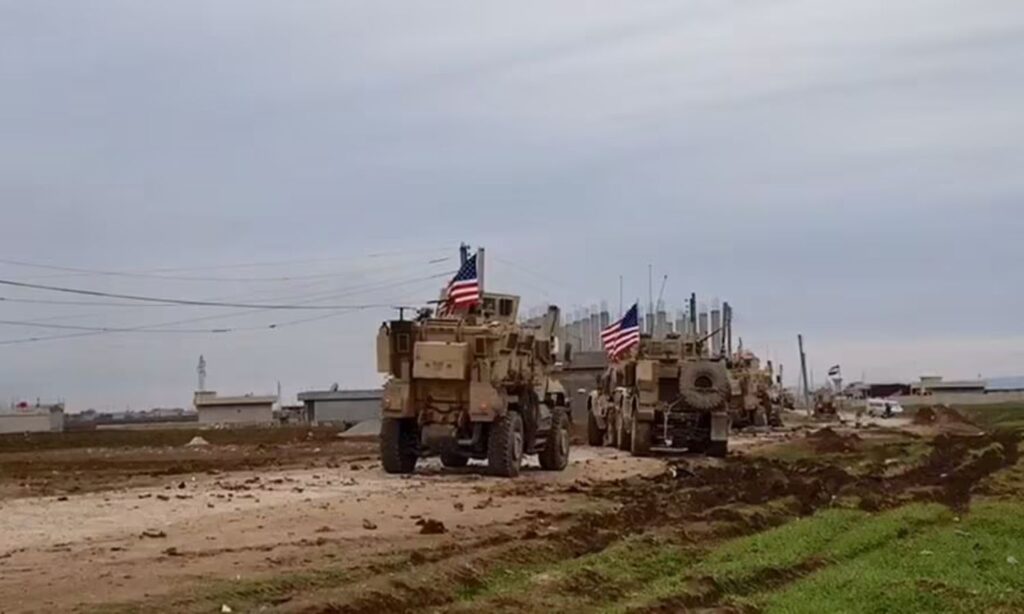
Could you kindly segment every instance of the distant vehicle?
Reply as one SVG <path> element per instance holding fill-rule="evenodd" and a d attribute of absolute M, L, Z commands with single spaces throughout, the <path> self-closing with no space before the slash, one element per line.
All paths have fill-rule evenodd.
<path fill-rule="evenodd" d="M 889 399 L 881 399 L 875 398 L 866 400 L 866 414 L 873 417 L 880 417 L 887 418 L 904 414 L 904 409 L 899 402 Z"/>
<path fill-rule="evenodd" d="M 654 448 L 682 449 L 715 457 L 724 457 L 727 453 L 730 423 L 729 408 L 730 383 L 725 361 L 708 359 L 702 343 L 697 337 L 671 334 L 661 341 L 642 334 L 638 349 L 613 363 L 599 379 L 598 388 L 588 398 L 588 443 L 592 446 L 614 446 L 638 456 L 649 456 Z"/>

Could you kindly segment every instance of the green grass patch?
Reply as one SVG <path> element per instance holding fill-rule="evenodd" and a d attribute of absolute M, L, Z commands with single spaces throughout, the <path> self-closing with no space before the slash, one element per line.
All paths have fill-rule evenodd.
<path fill-rule="evenodd" d="M 1024 431 L 1024 403 L 1005 403 L 983 406 L 952 406 L 956 410 L 979 426 L 988 430 L 1005 430 Z"/>
<path fill-rule="evenodd" d="M 685 574 L 665 577 L 655 582 L 614 610 L 622 611 L 691 593 L 698 580 L 711 581 L 727 595 L 744 597 L 810 572 L 815 568 L 850 559 L 933 525 L 952 521 L 952 515 L 946 508 L 936 505 L 912 505 L 875 516 L 863 511 L 847 509 L 830 509 L 765 532 L 727 542 L 712 551 Z"/>
<path fill-rule="evenodd" d="M 620 599 L 638 586 L 643 586 L 665 575 L 678 575 L 691 565 L 695 557 L 693 553 L 674 544 L 651 536 L 638 536 L 624 539 L 603 551 L 568 560 L 513 569 L 499 570 L 489 575 L 477 586 L 463 590 L 459 595 L 460 602 L 450 610 L 468 612 L 509 609 L 527 611 L 558 609 L 565 611 L 591 611 Z"/>
<path fill-rule="evenodd" d="M 1024 561 L 1024 504 L 1018 503 L 978 503 L 960 523 L 942 523 L 902 539 L 894 539 L 867 550 L 854 550 L 854 556 L 840 559 L 827 567 L 774 593 L 759 595 L 754 602 L 766 611 L 792 613 L 834 611 L 857 613 L 896 612 L 1015 612 L 1024 610 L 1024 566 L 1013 561 Z"/>

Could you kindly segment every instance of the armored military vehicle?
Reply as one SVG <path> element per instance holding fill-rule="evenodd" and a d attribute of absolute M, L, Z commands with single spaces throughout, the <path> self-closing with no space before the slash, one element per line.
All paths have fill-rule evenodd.
<path fill-rule="evenodd" d="M 388 375 L 382 402 L 381 454 L 384 470 L 395 474 L 412 473 L 420 456 L 438 453 L 445 467 L 464 467 L 470 459 L 485 459 L 495 475 L 514 477 L 520 473 L 524 455 L 537 454 L 542 469 L 561 471 L 568 465 L 571 417 L 564 389 L 553 376 L 556 366 L 557 341 L 554 333 L 559 317 L 558 308 L 551 307 L 542 325 L 530 326 L 518 322 L 519 297 L 512 295 L 481 292 L 479 303 L 467 310 L 447 315 L 436 315 L 425 309 L 413 320 L 397 319 L 382 324 L 377 341 L 378 371 Z"/>
<path fill-rule="evenodd" d="M 728 371 L 731 389 L 730 411 L 733 428 L 776 426 L 782 426 L 782 400 L 780 388 L 776 382 L 773 365 L 770 360 L 762 369 L 760 359 L 752 352 L 742 349 L 730 358 Z"/>
<path fill-rule="evenodd" d="M 590 394 L 588 401 L 588 444 L 598 446 L 614 446 L 638 456 L 648 456 L 654 448 L 684 449 L 713 456 L 726 456 L 728 446 L 730 385 L 725 361 L 708 358 L 702 342 L 693 337 L 670 334 L 664 339 L 657 340 L 643 334 L 636 350 L 611 365 L 599 379 L 598 388 Z"/>

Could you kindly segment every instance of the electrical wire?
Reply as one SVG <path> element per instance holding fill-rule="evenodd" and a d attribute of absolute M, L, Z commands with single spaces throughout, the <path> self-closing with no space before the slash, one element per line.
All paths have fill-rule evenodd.
<path fill-rule="evenodd" d="M 70 277 L 87 275 L 187 281 L 240 282 L 273 282 L 328 278 L 340 276 L 346 273 L 328 273 L 296 276 L 250 277 L 177 276 L 165 274 L 179 272 L 284 266 L 294 264 L 301 264 L 335 262 L 351 262 L 357 258 L 328 258 L 252 263 L 186 268 L 166 268 L 136 271 L 119 271 L 32 262 L 21 260 L 0 258 L 0 264 L 70 273 L 66 275 L 53 275 L 44 277 Z M 440 252 L 441 248 L 434 249 L 397 251 L 372 253 L 358 258 L 372 259 L 401 255 Z M 430 260 L 431 264 L 452 260 L 452 256 Z"/>
<path fill-rule="evenodd" d="M 351 274 L 350 272 L 338 272 L 314 274 L 270 277 L 242 277 L 180 276 L 144 273 L 109 271 L 50 265 L 45 265 L 16 261 L 0 259 L 0 264 L 5 264 L 33 268 L 62 271 L 85 275 L 150 279 L 166 281 L 236 282 L 274 282 L 297 281 L 335 278 Z M 434 264 L 452 260 L 451 256 L 432 260 L 428 262 Z"/>
<path fill-rule="evenodd" d="M 311 322 L 319 321 L 367 309 L 391 307 L 392 303 L 385 304 L 381 303 L 348 307 L 325 314 L 294 320 L 264 325 L 243 327 L 229 327 L 214 329 L 167 329 L 163 327 L 238 316 L 264 311 L 264 309 L 253 309 L 234 313 L 192 318 L 154 325 L 142 325 L 135 327 L 73 327 L 69 325 L 47 325 L 37 322 L 0 321 L 0 324 L 7 324 L 23 326 L 32 326 L 36 325 L 49 328 L 56 328 L 77 330 L 85 329 L 81 332 L 37 337 L 30 337 L 0 340 L 0 346 L 13 345 L 38 342 L 96 336 L 113 333 L 175 333 L 194 334 L 198 333 L 213 334 L 232 333 L 248 331 L 274 330 Z M 438 276 L 430 276 L 416 280 L 421 284 L 434 279 Z M 407 294 L 397 300 L 401 302 L 411 295 Z"/>
<path fill-rule="evenodd" d="M 31 283 L 0 279 L 0 285 L 22 288 L 80 295 L 171 305 L 242 308 L 268 310 L 335 310 L 352 308 L 352 305 L 311 305 L 277 304 L 243 303 L 179 299 L 165 298 L 127 294 L 112 293 L 99 291 Z M 445 272 L 429 277 L 434 279 L 450 276 L 454 272 Z"/>

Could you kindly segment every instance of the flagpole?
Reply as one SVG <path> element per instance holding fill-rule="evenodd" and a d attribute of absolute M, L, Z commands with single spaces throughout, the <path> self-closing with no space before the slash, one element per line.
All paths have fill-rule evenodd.
<path fill-rule="evenodd" d="M 485 291 L 485 277 L 484 279 L 485 271 L 485 249 L 481 247 L 477 249 L 477 260 L 476 264 L 480 295 L 482 296 Z"/>
<path fill-rule="evenodd" d="M 619 277 L 619 316 L 620 320 L 624 315 L 623 308 L 623 277 L 621 274 Z"/>
<path fill-rule="evenodd" d="M 645 322 L 648 334 L 653 336 L 654 328 L 654 311 L 653 288 L 653 265 L 649 263 L 649 305 L 648 318 L 651 322 Z"/>

